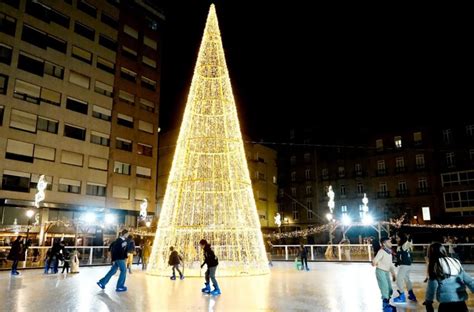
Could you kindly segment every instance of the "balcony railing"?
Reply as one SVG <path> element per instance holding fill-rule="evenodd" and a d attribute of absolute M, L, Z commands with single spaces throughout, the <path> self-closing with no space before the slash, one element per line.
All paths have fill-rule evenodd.
<path fill-rule="evenodd" d="M 382 192 L 377 192 L 377 198 L 388 198 L 390 196 L 390 192 L 388 191 L 380 191 Z"/>
<path fill-rule="evenodd" d="M 421 188 L 417 188 L 417 194 L 420 195 L 429 194 L 431 193 L 431 189 L 428 187 L 425 187 Z"/>
<path fill-rule="evenodd" d="M 409 196 L 409 191 L 406 189 L 397 189 L 396 194 L 397 197 L 404 197 Z"/>
<path fill-rule="evenodd" d="M 404 166 L 399 166 L 401 167 L 396 167 L 395 170 L 396 173 L 402 173 L 406 172 L 406 167 Z"/>
<path fill-rule="evenodd" d="M 377 169 L 376 172 L 376 176 L 383 176 L 387 175 L 387 170 L 385 169 Z"/>

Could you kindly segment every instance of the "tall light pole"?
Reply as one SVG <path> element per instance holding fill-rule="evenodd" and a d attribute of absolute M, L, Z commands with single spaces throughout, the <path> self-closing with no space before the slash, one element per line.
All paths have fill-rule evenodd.
<path fill-rule="evenodd" d="M 40 175 L 37 185 L 37 192 L 35 195 L 35 206 L 38 210 L 41 200 L 42 202 L 45 198 L 45 191 L 47 187 L 48 182 L 46 180 L 44 175 Z M 43 242 L 44 234 L 44 225 L 40 223 L 39 243 L 40 246 Z"/>
<path fill-rule="evenodd" d="M 27 230 L 26 239 L 26 243 L 28 243 L 29 232 L 31 223 L 31 218 L 34 216 L 35 212 L 31 209 L 29 209 L 26 213 L 27 219 L 28 217 Z"/>

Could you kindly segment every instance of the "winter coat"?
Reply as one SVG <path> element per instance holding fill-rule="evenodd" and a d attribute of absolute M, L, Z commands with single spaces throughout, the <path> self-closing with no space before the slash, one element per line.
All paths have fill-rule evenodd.
<path fill-rule="evenodd" d="M 468 299 L 468 295 L 466 291 L 466 285 L 474 293 L 474 281 L 470 275 L 466 273 L 457 259 L 446 257 L 440 259 L 438 265 L 441 266 L 446 277 L 443 279 L 429 279 L 426 291 L 426 302 L 432 302 L 436 293 L 436 300 L 441 303 L 466 301 Z"/>
<path fill-rule="evenodd" d="M 79 273 L 79 261 L 77 253 L 77 251 L 74 251 L 71 258 L 71 273 Z"/>
<path fill-rule="evenodd" d="M 300 248 L 299 255 L 299 256 L 301 259 L 306 258 L 307 258 L 307 254 L 308 254 L 307 250 L 304 246 L 301 250 Z"/>
<path fill-rule="evenodd" d="M 127 241 L 126 241 L 121 237 L 119 237 L 112 243 L 109 249 L 111 253 L 111 259 L 112 261 L 121 260 L 125 260 L 127 257 Z"/>
<path fill-rule="evenodd" d="M 172 251 L 169 257 L 169 259 L 168 264 L 172 266 L 175 265 L 179 265 L 182 258 L 179 256 L 177 251 L 175 250 L 173 251 Z"/>
<path fill-rule="evenodd" d="M 211 245 L 209 244 L 204 247 L 204 257 L 205 259 L 203 265 L 202 263 L 202 267 L 206 263 L 208 268 L 217 266 L 218 264 L 218 259 L 214 252 L 211 248 Z"/>
<path fill-rule="evenodd" d="M 127 241 L 127 253 L 135 253 L 135 241 L 132 239 L 128 240 Z"/>
<path fill-rule="evenodd" d="M 15 261 L 19 261 L 23 259 L 24 261 L 24 254 L 22 258 L 23 249 L 23 245 L 21 241 L 22 240 L 15 240 L 12 245 L 9 253 L 7 257 L 8 260 Z"/>
<path fill-rule="evenodd" d="M 398 247 L 397 250 L 396 257 L 396 261 L 397 265 L 411 265 L 412 263 L 411 253 L 412 247 L 412 243 L 408 241 L 406 241 L 403 245 Z"/>

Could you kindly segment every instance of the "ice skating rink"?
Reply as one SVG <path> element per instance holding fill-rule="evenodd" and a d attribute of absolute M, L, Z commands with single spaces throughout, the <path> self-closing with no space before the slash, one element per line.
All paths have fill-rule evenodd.
<path fill-rule="evenodd" d="M 126 284 L 129 290 L 123 293 L 115 293 L 115 286 L 118 274 L 112 278 L 105 290 L 101 290 L 95 283 L 107 272 L 109 267 L 81 268 L 81 273 L 74 275 L 43 275 L 41 270 L 31 270 L 23 271 L 20 277 L 11 277 L 8 271 L 0 272 L 0 311 L 27 311 L 31 312 L 50 311 L 208 311 L 317 311 L 332 312 L 341 311 L 360 312 L 381 311 L 380 294 L 375 280 L 374 269 L 367 263 L 310 263 L 311 272 L 297 271 L 290 262 L 275 262 L 270 275 L 253 277 L 225 278 L 218 279 L 223 294 L 215 298 L 201 294 L 203 278 L 190 278 L 172 281 L 165 277 L 148 276 L 136 267 L 132 275 L 127 275 Z M 414 264 L 411 276 L 419 302 L 397 305 L 398 311 L 424 311 L 423 301 L 426 284 L 423 283 L 425 272 L 424 265 Z M 470 295 L 468 306 L 474 312 L 474 295 Z M 465 266 L 466 270 L 474 276 L 474 266 Z"/>

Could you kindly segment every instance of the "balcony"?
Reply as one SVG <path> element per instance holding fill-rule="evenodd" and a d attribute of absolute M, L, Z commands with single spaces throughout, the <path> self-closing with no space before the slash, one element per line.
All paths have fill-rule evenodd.
<path fill-rule="evenodd" d="M 409 191 L 406 189 L 397 189 L 396 194 L 397 197 L 405 197 L 409 196 Z"/>
<path fill-rule="evenodd" d="M 417 171 L 424 171 L 426 169 L 426 165 L 423 163 L 421 164 L 416 164 L 415 169 Z"/>
<path fill-rule="evenodd" d="M 329 176 L 327 175 L 322 175 L 321 178 L 323 180 L 329 180 Z"/>
<path fill-rule="evenodd" d="M 383 191 L 381 192 L 377 192 L 377 198 L 388 198 L 390 196 L 390 192 L 388 191 Z"/>
<path fill-rule="evenodd" d="M 362 171 L 355 171 L 354 170 L 353 175 L 355 178 L 359 177 L 363 177 L 367 175 Z"/>
<path fill-rule="evenodd" d="M 387 174 L 387 170 L 385 169 L 377 169 L 376 172 L 376 176 L 386 176 Z"/>
<path fill-rule="evenodd" d="M 424 195 L 429 194 L 431 193 L 431 189 L 428 187 L 424 187 L 422 188 L 417 188 L 417 194 L 420 195 Z"/>
<path fill-rule="evenodd" d="M 395 173 L 399 174 L 402 173 L 406 172 L 406 167 L 404 166 L 400 166 L 395 168 Z"/>

